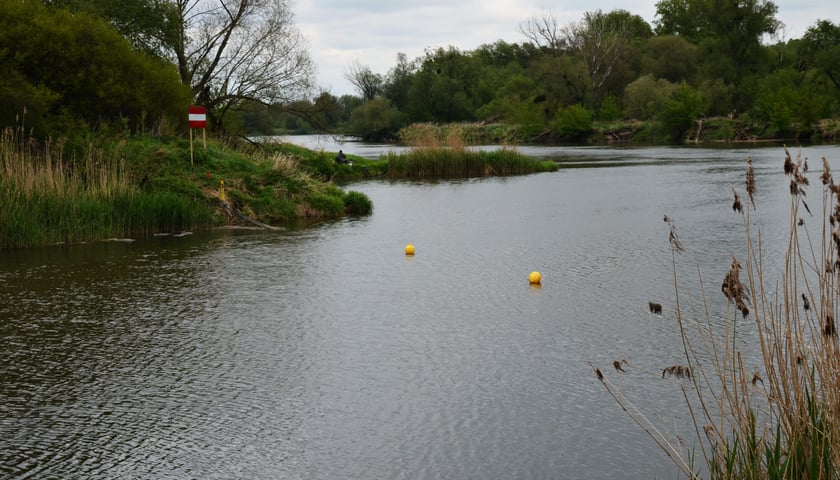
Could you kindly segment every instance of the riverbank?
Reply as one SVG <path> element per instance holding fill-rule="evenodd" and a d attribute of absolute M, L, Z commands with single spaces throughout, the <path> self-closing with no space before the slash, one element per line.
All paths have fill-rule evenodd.
<path fill-rule="evenodd" d="M 572 138 L 558 134 L 545 125 L 512 125 L 488 123 L 484 122 L 446 125 L 414 124 L 404 128 L 398 134 L 401 142 L 410 144 L 418 139 L 432 135 L 441 138 L 447 138 L 457 132 L 467 144 L 500 144 L 504 145 L 543 144 L 611 145 L 621 144 L 650 146 L 672 144 L 671 134 L 657 121 L 624 120 L 610 121 L 597 120 L 592 122 L 589 132 L 577 138 Z M 809 126 L 794 125 L 783 131 L 769 124 L 756 122 L 747 117 L 703 117 L 687 129 L 680 137 L 685 144 L 758 143 L 809 143 L 834 143 L 840 141 L 840 119 L 823 119 Z"/>
<path fill-rule="evenodd" d="M 39 142 L 19 130 L 5 129 L 0 134 L 0 210 L 0 250 L 118 238 L 137 237 L 247 223 L 242 215 L 272 226 L 290 226 L 348 215 L 365 215 L 372 211 L 371 201 L 359 192 L 346 191 L 323 179 L 317 167 L 333 163 L 327 154 L 279 146 L 270 151 L 242 144 L 233 145 L 210 139 L 205 146 L 199 141 L 190 149 L 189 141 L 179 137 L 111 137 L 93 136 L 72 140 Z"/>

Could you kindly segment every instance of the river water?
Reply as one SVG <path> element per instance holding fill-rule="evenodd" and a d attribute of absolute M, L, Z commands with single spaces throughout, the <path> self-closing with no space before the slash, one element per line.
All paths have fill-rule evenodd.
<path fill-rule="evenodd" d="M 693 445 L 678 379 L 660 377 L 661 368 L 683 361 L 673 314 L 675 295 L 665 213 L 673 218 L 686 252 L 676 258 L 690 290 L 699 269 L 709 283 L 713 307 L 721 303 L 718 286 L 733 255 L 743 255 L 744 238 L 741 217 L 731 211 L 733 185 L 742 191 L 747 157 L 753 158 L 758 184 L 754 222 L 762 231 L 770 271 L 778 265 L 788 227 L 789 196 L 781 148 L 590 148 L 526 147 L 524 153 L 563 162 L 561 171 L 515 177 L 423 182 L 368 181 L 345 186 L 369 195 L 375 205 L 373 215 L 283 231 L 222 230 L 125 242 L 97 243 L 0 253 L 0 478 L 456 479 L 674 478 L 677 470 L 607 394 L 591 369 L 597 365 L 656 422 Z M 816 185 L 822 155 L 838 165 L 840 149 L 830 146 L 802 148 Z M 369 156 L 389 147 L 348 142 L 322 148 Z M 663 303 L 663 316 L 650 315 L 647 301 Z M 529 286 L 528 274 L 540 270 L 542 286 Z M 611 369 L 616 359 L 627 359 L 626 374 Z M 819 205 L 819 189 L 815 185 L 808 201 Z M 414 257 L 403 254 L 408 242 L 417 248 Z"/>

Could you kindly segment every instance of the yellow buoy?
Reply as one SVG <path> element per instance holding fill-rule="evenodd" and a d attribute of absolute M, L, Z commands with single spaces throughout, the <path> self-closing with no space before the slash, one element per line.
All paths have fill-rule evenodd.
<path fill-rule="evenodd" d="M 536 271 L 529 273 L 529 281 L 531 285 L 540 285 L 541 283 L 541 276 L 540 272 Z"/>
<path fill-rule="evenodd" d="M 406 245 L 405 250 L 405 254 L 410 256 L 415 254 L 415 248 L 413 245 L 413 244 L 410 243 Z"/>

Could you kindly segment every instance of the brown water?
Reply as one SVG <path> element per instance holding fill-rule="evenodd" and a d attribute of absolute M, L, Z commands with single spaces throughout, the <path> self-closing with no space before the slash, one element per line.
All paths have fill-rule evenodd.
<path fill-rule="evenodd" d="M 251 479 L 584 478 L 674 478 L 675 468 L 605 393 L 589 365 L 598 366 L 665 425 L 686 425 L 678 381 L 660 378 L 661 367 L 680 362 L 681 349 L 673 320 L 672 270 L 663 213 L 674 218 L 687 251 L 679 260 L 690 290 L 698 265 L 714 287 L 722 279 L 732 254 L 742 253 L 741 217 L 731 212 L 731 186 L 742 186 L 746 156 L 754 157 L 759 185 L 755 218 L 764 233 L 769 258 L 778 258 L 787 228 L 788 195 L 781 147 L 747 150 L 655 149 L 559 149 L 542 153 L 577 168 L 520 177 L 417 183 L 366 182 L 347 187 L 368 194 L 376 206 L 373 215 L 284 232 L 220 231 L 123 243 L 101 243 L 0 253 L 0 478 L 247 478 Z M 814 146 L 804 151 L 816 171 L 822 154 L 840 162 L 840 149 Z M 635 365 L 623 376 L 607 367 L 621 357 Z M 649 299 L 662 302 L 666 314 L 659 318 L 646 312 Z M 542 272 L 542 288 L 528 286 L 529 272 Z M 414 258 L 403 255 L 409 241 L 417 247 Z M 692 432 L 680 430 L 691 445 Z"/>

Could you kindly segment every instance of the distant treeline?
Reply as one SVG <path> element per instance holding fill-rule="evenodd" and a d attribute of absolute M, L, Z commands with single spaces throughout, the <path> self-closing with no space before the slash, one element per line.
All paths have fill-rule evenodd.
<path fill-rule="evenodd" d="M 614 131 L 607 123 L 641 122 L 649 140 L 680 142 L 715 119 L 733 119 L 733 136 L 826 139 L 820 120 L 840 118 L 840 25 L 817 18 L 801 38 L 788 39 L 776 5 L 771 1 L 660 0 L 653 25 L 627 10 L 586 12 L 580 20 L 565 24 L 549 12 L 520 23 L 523 43 L 496 41 L 465 52 L 452 47 L 431 49 L 415 60 L 398 53 L 394 67 L 381 74 L 358 62 L 348 66 L 347 75 L 358 94 L 337 97 L 326 91 L 317 92 L 311 61 L 292 25 L 291 6 L 271 10 L 268 3 L 240 0 L 219 5 L 221 0 L 165 2 L 154 0 L 0 0 L 0 110 L 0 127 L 31 127 L 38 136 L 56 136 L 84 129 L 183 133 L 186 107 L 191 103 L 205 104 L 214 131 L 254 134 L 325 132 L 351 133 L 372 140 L 395 140 L 403 127 L 417 123 L 474 123 L 516 126 L 526 137 L 584 142 L 595 130 Z"/>
<path fill-rule="evenodd" d="M 653 124 L 659 134 L 650 138 L 680 142 L 698 128 L 698 123 L 716 117 L 736 119 L 748 136 L 809 138 L 817 135 L 817 123 L 820 119 L 840 117 L 840 26 L 817 18 L 801 39 L 784 39 L 784 19 L 776 18 L 777 7 L 770 1 L 729 2 L 713 0 L 665 0 L 658 2 L 654 25 L 625 10 L 587 12 L 581 20 L 565 26 L 550 14 L 523 22 L 519 29 L 528 40 L 520 44 L 498 41 L 467 52 L 452 47 L 432 49 L 413 61 L 401 53 L 388 73 L 380 74 L 363 65 L 354 64 L 347 74 L 360 95 L 336 97 L 324 92 L 312 101 L 272 109 L 254 108 L 245 116 L 247 129 L 264 132 L 329 130 L 346 131 L 373 140 L 393 139 L 401 127 L 418 122 L 474 122 L 515 124 L 528 127 L 536 134 L 549 133 L 551 138 L 575 141 L 586 137 L 594 122 L 639 121 Z M 296 112 L 309 112 L 308 118 Z"/>

